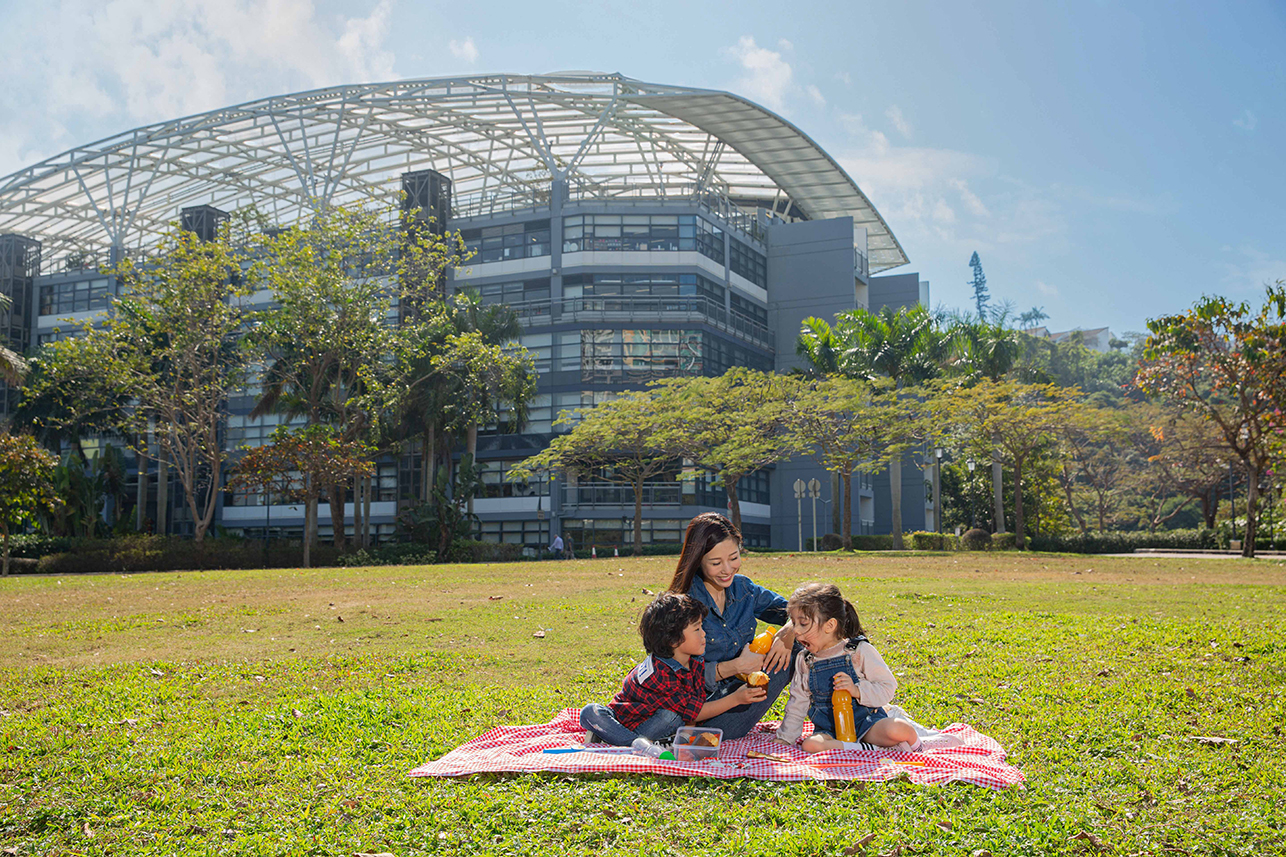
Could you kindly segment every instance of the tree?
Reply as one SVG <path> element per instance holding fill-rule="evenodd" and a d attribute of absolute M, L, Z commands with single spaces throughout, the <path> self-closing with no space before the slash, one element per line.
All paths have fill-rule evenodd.
<path fill-rule="evenodd" d="M 726 491 L 733 526 L 741 528 L 741 511 L 736 485 L 741 478 L 789 457 L 792 450 L 789 430 L 790 400 L 798 386 L 791 378 L 735 367 L 720 377 L 693 377 L 662 380 L 652 385 L 664 405 L 683 417 L 674 441 L 684 459 L 691 461 L 697 470 L 715 475 Z"/>
<path fill-rule="evenodd" d="M 941 328 L 936 317 L 920 304 L 909 307 L 895 308 L 885 305 L 878 314 L 861 309 L 838 314 L 829 335 L 836 357 L 835 363 L 839 372 L 846 377 L 860 379 L 889 378 L 895 392 L 936 377 L 951 358 L 953 334 Z M 896 548 L 902 548 L 902 513 L 901 456 L 908 447 L 909 436 L 889 445 L 897 457 L 889 462 L 893 541 Z M 825 322 L 811 318 L 804 321 L 804 328 L 819 337 L 825 337 Z M 846 513 L 851 519 L 851 509 L 846 506 Z M 890 402 L 897 403 L 899 392 Z M 892 425 L 909 424 L 892 421 Z"/>
<path fill-rule="evenodd" d="M 1175 517 L 1193 502 L 1199 505 L 1202 519 L 1208 528 L 1215 528 L 1220 493 L 1227 484 L 1230 453 L 1224 445 L 1217 424 L 1198 412 L 1176 408 L 1170 403 L 1144 402 L 1131 408 L 1131 434 L 1134 444 L 1146 458 L 1145 466 L 1134 475 L 1134 490 L 1145 500 L 1144 520 L 1150 532 Z M 1165 499 L 1176 496 L 1183 499 L 1166 504 Z"/>
<path fill-rule="evenodd" d="M 1139 466 L 1138 457 L 1123 414 L 1110 410 L 1086 407 L 1073 415 L 1059 436 L 1060 465 L 1056 475 L 1064 493 L 1068 510 L 1083 533 L 1088 532 L 1088 525 L 1078 505 L 1078 494 L 1088 492 L 1096 516 L 1098 532 L 1103 532 L 1116 523 L 1115 515 L 1127 498 L 1122 488 Z"/>
<path fill-rule="evenodd" d="M 908 425 L 914 421 L 915 400 L 900 397 L 896 388 L 887 380 L 866 381 L 837 376 L 816 381 L 798 380 L 789 400 L 790 441 L 795 452 L 813 457 L 821 466 L 839 477 L 845 509 L 851 508 L 853 473 L 877 473 L 890 461 L 900 459 L 915 432 Z M 841 534 L 845 546 L 852 546 L 851 515 L 844 515 Z"/>
<path fill-rule="evenodd" d="M 986 279 L 978 253 L 974 251 L 968 264 L 973 269 L 973 277 L 968 284 L 972 287 L 977 314 L 980 319 L 985 319 L 988 313 L 987 306 L 989 299 L 989 294 L 986 284 Z"/>
<path fill-rule="evenodd" d="M 263 446 L 247 448 L 236 466 L 229 484 L 235 490 L 249 490 L 301 501 L 315 508 L 317 499 L 323 489 L 354 474 L 361 476 L 369 475 L 373 469 L 369 461 L 370 450 L 361 443 L 343 440 L 333 427 L 324 425 L 310 425 L 294 431 L 283 425 L 273 432 L 271 443 Z M 314 533 L 305 532 L 303 542 L 303 566 L 309 567 Z M 305 525 L 317 526 L 315 517 Z"/>
<path fill-rule="evenodd" d="M 40 514 L 53 512 L 60 503 L 52 482 L 53 470 L 57 462 L 54 456 L 40 446 L 32 437 L 4 432 L 0 434 L 0 535 L 3 539 L 2 577 L 10 574 L 11 536 L 14 530 L 36 522 Z"/>
<path fill-rule="evenodd" d="M 940 384 L 938 394 L 930 397 L 928 404 L 939 434 L 951 438 L 959 445 L 973 450 L 975 455 L 994 454 L 1014 471 L 1015 534 L 1017 547 L 1022 550 L 1025 545 L 1023 494 L 1023 470 L 1033 458 L 1049 448 L 1081 412 L 1079 389 L 1059 387 L 1051 384 L 1039 385 L 1025 384 L 1012 380 L 996 381 L 984 380 L 972 386 Z"/>
<path fill-rule="evenodd" d="M 509 478 L 515 481 L 531 479 L 538 470 L 558 469 L 630 487 L 634 501 L 634 556 L 642 554 L 642 508 L 645 483 L 675 466 L 683 451 L 675 439 L 682 428 L 683 415 L 668 407 L 664 400 L 650 391 L 629 391 L 614 399 L 590 408 L 564 413 L 557 422 L 563 424 L 579 419 L 570 432 L 555 438 L 545 450 L 526 459 L 510 471 Z"/>
<path fill-rule="evenodd" d="M 6 347 L 0 344 L 0 380 L 14 387 L 21 385 L 28 366 L 23 358 Z M 11 297 L 0 292 L 0 316 L 5 316 L 10 311 L 12 304 Z"/>
<path fill-rule="evenodd" d="M 1242 556 L 1254 557 L 1260 484 L 1273 462 L 1286 396 L 1286 284 L 1280 283 L 1267 289 L 1265 304 L 1256 310 L 1246 302 L 1235 302 L 1226 298 L 1205 296 L 1186 312 L 1148 320 L 1149 335 L 1136 381 L 1141 390 L 1208 419 L 1218 430 L 1224 446 L 1243 463 L 1247 478 L 1246 528 Z"/>
<path fill-rule="evenodd" d="M 154 425 L 158 447 L 178 475 L 194 525 L 194 540 L 202 542 L 212 522 L 222 482 L 224 456 L 220 435 L 229 395 L 243 387 L 254 355 L 245 347 L 244 333 L 250 316 L 243 303 L 256 285 L 258 266 L 251 263 L 226 224 L 215 239 L 204 243 L 193 234 L 176 229 L 165 236 L 157 250 L 139 265 L 127 259 L 114 270 L 122 289 L 114 310 L 101 329 L 88 328 L 84 335 L 104 361 L 96 367 L 105 377 L 104 387 L 127 396 L 134 406 L 123 414 L 122 433 L 135 451 L 145 456 L 149 422 Z"/>

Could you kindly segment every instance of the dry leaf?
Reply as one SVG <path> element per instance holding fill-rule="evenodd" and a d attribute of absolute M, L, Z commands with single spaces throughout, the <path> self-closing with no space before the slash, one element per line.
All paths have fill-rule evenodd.
<path fill-rule="evenodd" d="M 848 857 L 852 857 L 864 851 L 866 845 L 873 841 L 876 835 L 875 833 L 869 833 L 841 852 Z"/>
<path fill-rule="evenodd" d="M 153 676 L 157 676 L 159 677 L 164 675 L 163 672 L 155 668 L 150 668 L 150 672 Z"/>
<path fill-rule="evenodd" d="M 1105 668 L 1096 673 L 1097 676 L 1102 677 L 1106 677 L 1112 675 L 1112 670 L 1109 668 Z"/>
<path fill-rule="evenodd" d="M 425 619 L 426 622 L 439 622 L 443 621 L 443 617 L 430 617 Z"/>
<path fill-rule="evenodd" d="M 492 595 L 487 597 L 489 601 L 495 601 L 502 600 L 504 596 L 500 595 Z"/>
<path fill-rule="evenodd" d="M 642 594 L 647 595 L 653 595 L 654 593 L 650 589 L 644 588 L 642 590 Z"/>
<path fill-rule="evenodd" d="M 265 677 L 261 675 L 254 675 L 253 678 L 256 682 L 262 682 L 267 681 Z"/>
<path fill-rule="evenodd" d="M 544 630 L 542 629 L 535 631 L 532 637 L 539 638 L 544 638 L 546 635 Z"/>
<path fill-rule="evenodd" d="M 1188 687 L 1185 692 L 1187 697 L 1192 699 L 1196 699 L 1199 697 L 1192 687 Z"/>
<path fill-rule="evenodd" d="M 981 705 L 985 704 L 985 700 L 977 697 L 971 697 L 969 700 L 972 704 L 977 705 Z"/>
<path fill-rule="evenodd" d="M 0 849 L 0 853 L 7 855 L 18 855 L 18 846 L 8 846 Z"/>
<path fill-rule="evenodd" d="M 292 709 L 292 716 L 296 718 L 300 718 L 303 716 L 302 712 L 297 709 Z"/>
<path fill-rule="evenodd" d="M 354 857 L 396 857 L 390 852 L 357 852 Z"/>
<path fill-rule="evenodd" d="M 936 823 L 938 827 L 942 828 L 945 831 L 949 831 L 953 828 L 953 824 L 948 820 L 944 820 Z"/>
<path fill-rule="evenodd" d="M 1083 830 L 1068 838 L 1071 841 L 1082 840 L 1097 850 L 1105 850 L 1105 846 L 1099 838 L 1088 832 Z"/>
<path fill-rule="evenodd" d="M 337 615 L 336 617 L 337 621 L 341 623 L 344 622 L 342 615 Z"/>
<path fill-rule="evenodd" d="M 1230 745 L 1238 743 L 1238 739 L 1232 739 L 1216 736 L 1192 736 L 1187 739 L 1207 746 Z"/>
<path fill-rule="evenodd" d="M 245 633 L 256 633 L 258 629 L 255 629 L 247 628 L 242 630 Z"/>
<path fill-rule="evenodd" d="M 988 850 L 984 849 L 978 849 L 973 852 L 972 853 L 971 857 L 993 857 L 992 853 Z"/>
<path fill-rule="evenodd" d="M 95 833 L 89 826 L 88 822 L 83 823 L 83 834 L 88 838 L 94 838 Z"/>
<path fill-rule="evenodd" d="M 891 851 L 883 853 L 876 857 L 898 857 L 902 849 L 903 845 L 896 845 Z"/>

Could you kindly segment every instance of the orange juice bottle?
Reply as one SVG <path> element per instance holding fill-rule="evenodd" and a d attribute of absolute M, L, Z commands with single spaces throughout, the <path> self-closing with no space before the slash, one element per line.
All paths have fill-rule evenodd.
<path fill-rule="evenodd" d="M 835 726 L 835 737 L 839 740 L 845 742 L 856 742 L 855 721 L 852 702 L 852 697 L 848 691 L 843 689 L 835 689 L 832 694 L 832 700 L 833 718 Z"/>
<path fill-rule="evenodd" d="M 749 645 L 750 651 L 753 653 L 762 655 L 767 653 L 771 647 L 775 633 L 774 629 L 769 627 L 753 638 Z M 743 681 L 749 681 L 749 674 L 737 674 L 737 677 Z"/>

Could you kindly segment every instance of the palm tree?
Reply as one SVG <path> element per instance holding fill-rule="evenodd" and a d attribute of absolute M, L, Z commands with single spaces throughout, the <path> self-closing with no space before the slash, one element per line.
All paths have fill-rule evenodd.
<path fill-rule="evenodd" d="M 952 332 L 942 328 L 937 317 L 920 304 L 895 309 L 886 305 L 877 314 L 861 308 L 838 315 L 832 333 L 837 353 L 836 363 L 840 373 L 850 377 L 870 379 L 881 376 L 891 379 L 896 391 L 926 381 L 938 375 L 950 360 L 954 337 Z M 891 526 L 895 549 L 902 548 L 902 517 L 901 452 L 890 457 L 889 468 L 892 519 Z"/>
<path fill-rule="evenodd" d="M 0 380 L 12 386 L 20 386 L 27 369 L 27 364 L 19 355 L 0 344 Z M 10 297 L 0 292 L 0 315 L 8 314 L 13 302 Z"/>
<path fill-rule="evenodd" d="M 966 313 L 951 320 L 957 346 L 958 368 L 964 372 L 969 383 L 985 379 L 999 381 L 1014 369 L 1030 338 L 1010 326 L 1008 307 L 988 318 L 984 316 L 975 317 Z M 1001 463 L 992 461 L 993 501 L 997 533 L 1006 532 L 1003 503 L 1003 475 Z"/>

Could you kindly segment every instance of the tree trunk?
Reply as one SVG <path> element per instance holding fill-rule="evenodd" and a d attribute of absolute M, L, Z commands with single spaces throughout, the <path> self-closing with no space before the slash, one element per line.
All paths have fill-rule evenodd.
<path fill-rule="evenodd" d="M 741 513 L 738 496 L 736 490 L 736 479 L 729 480 L 725 474 L 724 482 L 732 524 L 740 533 L 741 527 Z"/>
<path fill-rule="evenodd" d="M 1242 557 L 1253 558 L 1255 554 L 1255 545 L 1258 526 L 1259 484 L 1261 473 L 1259 469 L 1247 463 L 1247 505 L 1245 535 L 1242 548 Z"/>
<path fill-rule="evenodd" d="M 434 427 L 430 424 L 423 433 L 422 437 L 420 503 L 426 503 L 430 502 L 434 476 L 433 467 Z"/>
<path fill-rule="evenodd" d="M 478 426 L 475 422 L 468 425 L 466 436 L 466 452 L 472 465 L 476 468 L 477 464 L 476 451 L 477 453 Z M 474 513 L 474 496 L 471 490 L 467 500 L 467 513 L 471 518 Z"/>
<path fill-rule="evenodd" d="M 373 486 L 372 481 L 372 477 L 366 477 L 365 482 L 364 514 L 363 547 L 370 547 L 371 543 L 371 535 L 372 529 L 370 524 Z"/>
<path fill-rule="evenodd" d="M 1003 500 L 1003 472 L 1001 463 L 993 460 L 992 467 L 993 492 L 995 533 L 1006 533 Z"/>
<path fill-rule="evenodd" d="M 332 543 L 337 550 L 342 551 L 346 549 L 346 514 L 345 509 L 344 486 L 339 483 L 327 486 L 332 524 Z"/>
<path fill-rule="evenodd" d="M 842 529 L 842 544 L 845 549 L 852 549 L 852 543 L 851 489 L 852 481 L 852 472 L 840 475 L 845 513 L 841 523 Z"/>
<path fill-rule="evenodd" d="M 1015 543 L 1018 550 L 1024 550 L 1025 546 L 1024 537 L 1024 514 L 1023 509 L 1021 476 L 1022 466 L 1021 461 L 1015 461 L 1014 472 L 1015 516 Z"/>
<path fill-rule="evenodd" d="M 353 542 L 355 547 L 359 549 L 364 548 L 363 537 L 363 518 L 364 510 L 362 502 L 362 493 L 364 485 L 364 478 L 354 474 L 353 481 L 354 511 L 354 529 Z"/>
<path fill-rule="evenodd" d="M 11 548 L 10 543 L 9 528 L 6 523 L 0 522 L 0 533 L 3 537 L 3 552 L 2 569 L 0 569 L 0 576 L 4 577 L 8 577 L 10 573 L 10 554 Z"/>
<path fill-rule="evenodd" d="M 891 503 L 891 528 L 893 540 L 893 549 L 898 550 L 903 549 L 902 516 L 902 465 L 900 453 L 890 459 L 889 468 Z M 848 484 L 851 484 L 851 474 L 846 485 L 846 510 L 852 511 L 848 503 Z M 846 526 L 851 527 L 851 513 L 845 517 Z"/>
<path fill-rule="evenodd" d="M 318 499 L 317 494 L 312 488 L 310 477 L 305 476 L 305 485 L 307 489 L 305 504 L 305 516 L 303 540 L 303 552 L 302 565 L 306 568 L 310 568 L 311 549 L 317 528 L 316 524 L 317 520 Z"/>
<path fill-rule="evenodd" d="M 158 449 L 157 464 L 158 462 L 157 487 L 157 518 L 156 531 L 158 535 L 168 535 L 169 480 L 169 457 L 164 445 L 160 445 Z"/>
<path fill-rule="evenodd" d="M 1202 508 L 1202 515 L 1206 528 L 1215 530 L 1218 505 L 1218 494 L 1217 490 L 1213 488 L 1209 488 L 1199 496 Z"/>
<path fill-rule="evenodd" d="M 1071 489 L 1072 481 L 1064 464 L 1062 471 L 1063 477 L 1060 481 L 1064 487 L 1068 508 L 1078 525 L 1082 534 L 1088 533 L 1088 528 L 1084 518 L 1076 507 Z"/>
<path fill-rule="evenodd" d="M 633 556 L 642 556 L 642 548 L 641 517 L 643 502 L 643 482 L 641 479 L 634 482 L 634 541 Z"/>
<path fill-rule="evenodd" d="M 832 525 L 831 532 L 838 534 L 841 532 L 843 519 L 842 514 L 847 507 L 843 505 L 840 498 L 841 493 L 840 480 L 840 475 L 836 472 L 831 472 L 830 476 L 831 480 L 832 512 Z"/>
<path fill-rule="evenodd" d="M 136 467 L 138 478 L 136 494 L 136 532 L 145 533 L 146 509 L 148 494 L 148 464 L 149 458 L 147 453 L 136 450 Z M 141 439 L 137 446 L 141 447 L 151 453 L 151 430 L 149 429 L 146 440 Z"/>

